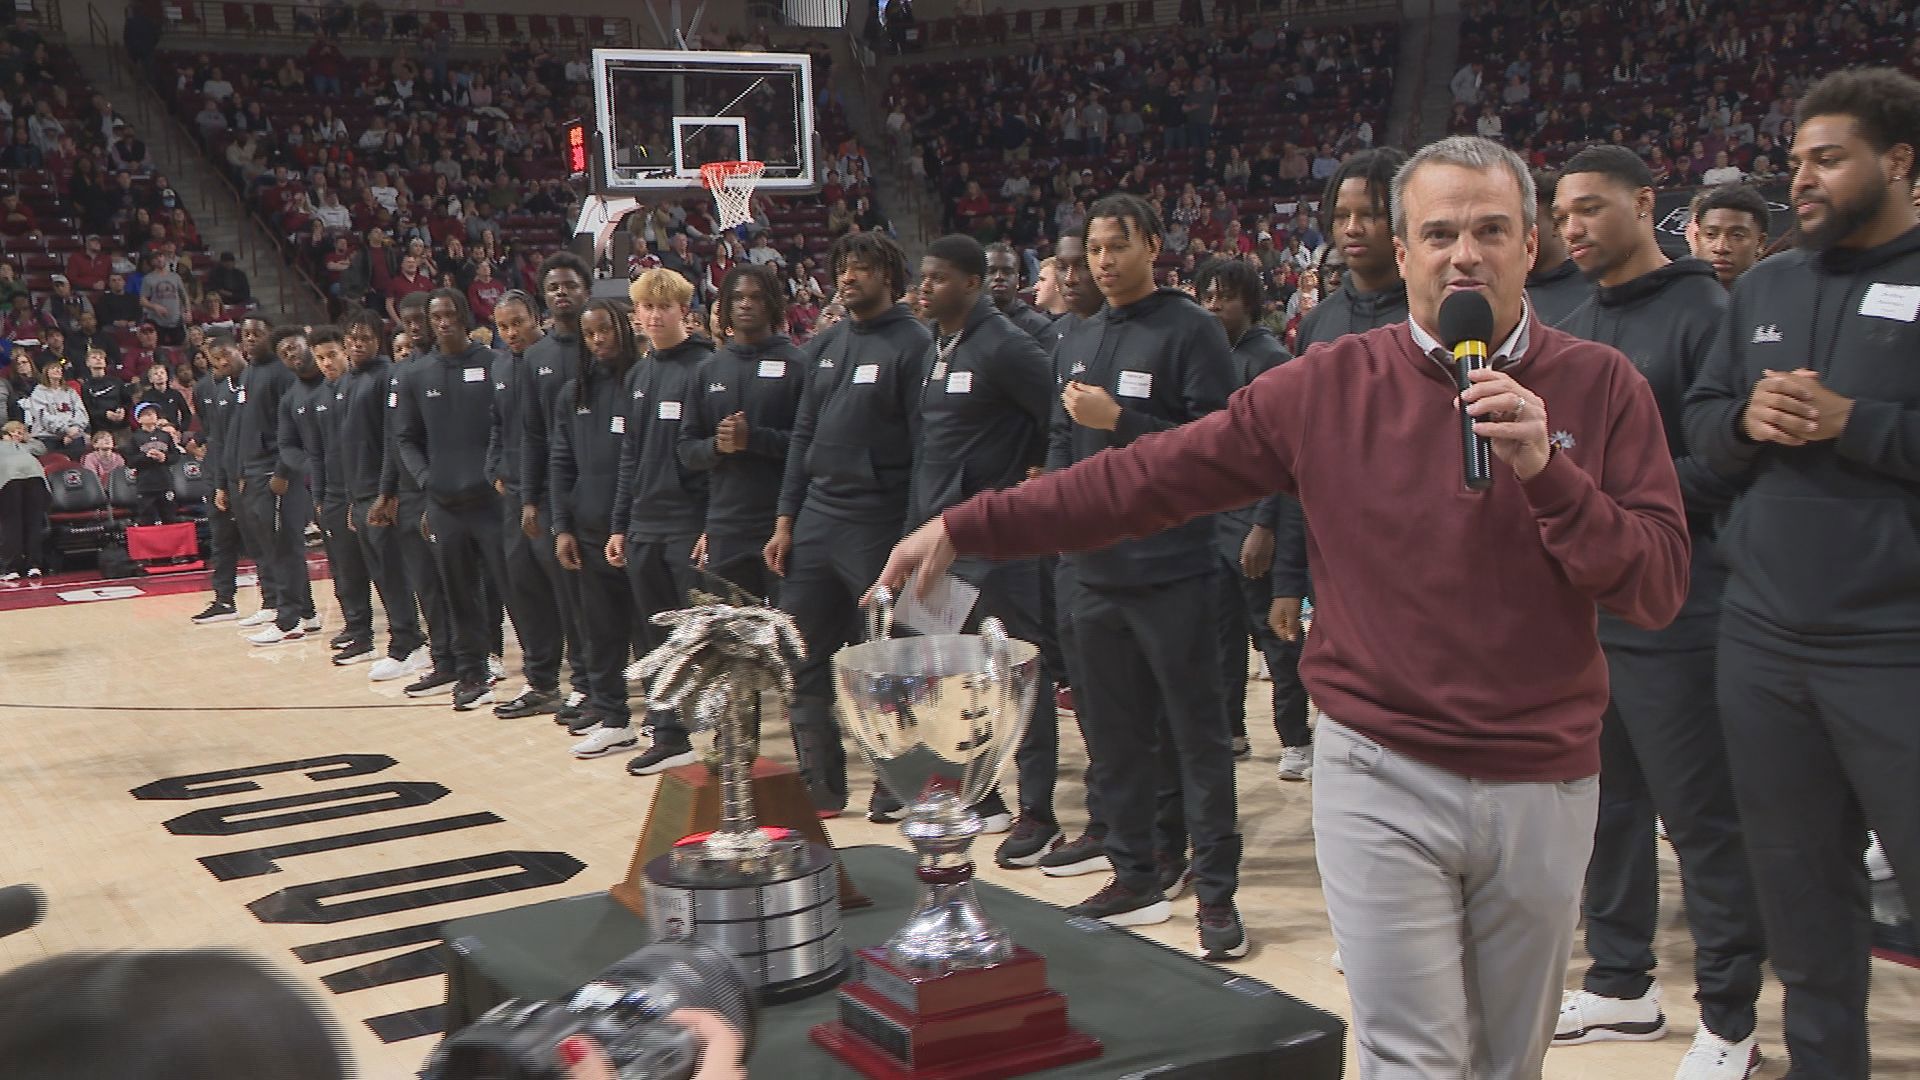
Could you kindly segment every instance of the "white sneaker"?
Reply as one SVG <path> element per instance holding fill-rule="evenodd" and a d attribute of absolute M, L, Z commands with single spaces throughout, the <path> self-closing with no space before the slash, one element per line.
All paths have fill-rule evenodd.
<path fill-rule="evenodd" d="M 393 681 L 416 673 L 415 662 L 424 656 L 426 651 L 423 646 L 404 659 L 396 659 L 389 656 L 376 660 L 369 670 L 369 682 Z"/>
<path fill-rule="evenodd" d="M 503 660 L 499 657 L 489 655 L 487 663 L 490 682 L 496 683 L 505 677 L 506 671 Z"/>
<path fill-rule="evenodd" d="M 1756 1036 L 1750 1035 L 1740 1042 L 1731 1042 L 1720 1037 L 1702 1025 L 1697 1030 L 1694 1040 L 1675 1073 L 1675 1080 L 1744 1080 L 1756 1071 L 1761 1057 Z"/>
<path fill-rule="evenodd" d="M 1582 990 L 1565 992 L 1558 1017 L 1552 1046 L 1566 1046 L 1601 1041 L 1653 1041 L 1665 1037 L 1668 1022 L 1660 1006 L 1659 986 L 1655 982 L 1642 997 L 1634 999 L 1611 998 Z"/>
<path fill-rule="evenodd" d="M 1893 879 L 1893 870 L 1878 835 L 1870 833 L 1870 842 L 1864 857 L 1865 866 L 1871 880 L 1877 882 L 1887 881 Z"/>
<path fill-rule="evenodd" d="M 577 759 L 592 759 L 636 746 L 638 739 L 636 731 L 631 727 L 611 728 L 602 726 L 591 729 L 585 737 L 571 747 L 571 752 Z"/>
<path fill-rule="evenodd" d="M 1329 957 L 1329 964 L 1335 971 L 1344 975 L 1345 971 L 1342 957 L 1340 952 L 1337 948 Z"/>
<path fill-rule="evenodd" d="M 1013 825 L 1013 817 L 1011 813 L 1005 811 L 981 816 L 983 834 L 990 835 L 1005 834 L 1011 832 Z"/>
<path fill-rule="evenodd" d="M 1305 781 L 1310 779 L 1313 766 L 1312 761 L 1313 750 L 1310 746 L 1296 747 L 1288 746 L 1283 748 L 1277 771 L 1279 780 L 1291 782 Z"/>
<path fill-rule="evenodd" d="M 246 637 L 253 645 L 263 647 L 294 642 L 304 639 L 306 631 L 299 626 L 283 631 L 275 625 L 269 625 Z"/>
<path fill-rule="evenodd" d="M 582 707 L 586 701 L 586 695 L 578 691 L 571 691 L 566 695 L 565 702 L 565 706 L 576 710 Z"/>
<path fill-rule="evenodd" d="M 308 634 L 318 633 L 322 628 L 322 622 L 318 614 L 301 620 L 300 628 Z"/>
<path fill-rule="evenodd" d="M 237 621 L 236 626 L 243 629 L 254 629 L 277 622 L 277 611 L 263 608 L 253 614 Z"/>
<path fill-rule="evenodd" d="M 406 675 L 422 675 L 433 669 L 433 660 L 428 645 L 422 645 L 409 655 L 404 663 Z"/>

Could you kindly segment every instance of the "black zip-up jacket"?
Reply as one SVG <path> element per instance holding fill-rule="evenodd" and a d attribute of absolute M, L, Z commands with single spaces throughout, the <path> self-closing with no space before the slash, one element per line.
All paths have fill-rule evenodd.
<path fill-rule="evenodd" d="M 1232 386 L 1228 356 L 1231 351 L 1219 322 L 1179 289 L 1161 288 L 1135 303 L 1116 309 L 1110 305 L 1072 330 L 1058 344 L 1054 358 L 1068 380 L 1104 388 L 1122 408 L 1114 432 L 1079 426 L 1059 404 L 1053 408 L 1047 464 L 1050 470 L 1063 469 L 1111 447 L 1127 446 L 1143 434 L 1171 429 L 1223 408 Z M 1067 556 L 1080 582 L 1092 586 L 1127 587 L 1160 584 L 1212 572 L 1213 523 L 1204 516 L 1153 535 L 1125 541 L 1097 550 Z"/>
<path fill-rule="evenodd" d="M 1875 649 L 1875 657 L 1909 665 L 1920 652 L 1920 361 L 1920 227 L 1884 244 L 1866 250 L 1790 251 L 1765 259 L 1737 281 L 1716 345 L 1689 395 L 1684 425 L 1692 454 L 1743 489 L 1720 533 L 1720 553 L 1728 569 L 1723 627 L 1742 623 L 1803 644 Z M 1790 371 L 1804 367 L 1819 372 L 1822 385 L 1853 402 L 1844 430 L 1834 439 L 1794 447 L 1749 442 L 1741 426 L 1742 413 L 1763 370 Z"/>
<path fill-rule="evenodd" d="M 1729 506 L 1738 491 L 1688 453 L 1681 422 L 1685 398 L 1708 355 L 1727 308 L 1726 291 L 1718 282 L 1710 263 L 1686 257 L 1618 286 L 1596 288 L 1589 299 L 1561 322 L 1560 330 L 1612 346 L 1624 353 L 1647 379 L 1654 392 L 1687 511 L 1692 551 L 1688 597 L 1675 623 L 1661 630 L 1645 630 L 1602 611 L 1598 625 L 1603 645 L 1678 648 L 1709 648 L 1717 637 L 1716 618 L 1726 575 L 1715 550 L 1714 517 Z"/>
<path fill-rule="evenodd" d="M 1042 347 L 1050 356 L 1054 355 L 1060 341 L 1074 328 L 1084 321 L 1082 317 L 1071 311 L 1054 318 L 1040 334 L 1036 335 L 1036 339 Z M 1056 363 L 1056 380 L 1064 385 L 1064 376 Z"/>
<path fill-rule="evenodd" d="M 929 347 L 934 357 L 920 400 L 921 436 L 915 462 L 908 530 L 979 492 L 1011 486 L 1024 480 L 1027 469 L 1043 462 L 1056 389 L 1048 357 L 1033 338 L 993 305 L 991 298 L 982 293 L 945 360 L 939 359 L 939 338 Z"/>
<path fill-rule="evenodd" d="M 526 362 L 525 355 L 497 349 L 493 374 L 494 392 L 490 414 L 490 429 L 486 455 L 486 476 L 489 482 L 502 481 L 508 497 L 520 504 L 522 456 L 525 437 L 525 414 L 529 398 L 523 391 L 521 383 Z"/>
<path fill-rule="evenodd" d="M 900 522 L 905 516 L 917 437 L 919 396 L 930 364 L 930 333 L 900 304 L 867 321 L 843 320 L 822 335 L 791 437 L 778 511 L 779 517 L 797 517 L 803 501 L 836 520 L 867 523 Z"/>
<path fill-rule="evenodd" d="M 1527 296 L 1536 319 L 1543 324 L 1563 328 L 1563 321 L 1593 295 L 1594 287 L 1579 270 L 1578 266 L 1569 258 L 1557 266 L 1530 273 L 1527 280 Z"/>
<path fill-rule="evenodd" d="M 700 366 L 714 353 L 713 342 L 702 336 L 692 336 L 668 350 L 656 350 L 632 368 L 628 378 L 629 416 L 623 441 L 611 526 L 615 533 L 644 541 L 696 536 L 703 530 L 706 516 L 707 474 L 684 467 L 678 455 L 689 400 L 705 392 L 697 381 Z"/>
<path fill-rule="evenodd" d="M 1232 345 L 1231 362 L 1232 389 L 1236 391 L 1246 386 L 1264 372 L 1292 359 L 1292 355 L 1269 328 L 1254 322 Z M 1238 566 L 1244 542 L 1250 529 L 1259 522 L 1262 503 L 1257 501 L 1244 507 L 1215 514 L 1217 549 L 1232 566 Z"/>
<path fill-rule="evenodd" d="M 282 397 L 278 440 L 281 471 L 292 478 L 306 480 L 311 491 L 316 497 L 325 491 L 327 483 L 325 470 L 327 441 L 319 409 L 332 398 L 333 392 L 324 379 L 317 375 L 311 380 L 297 380 Z"/>
<path fill-rule="evenodd" d="M 111 375 L 96 378 L 88 377 L 81 382 L 80 394 L 87 410 L 92 431 L 123 429 L 129 426 L 132 420 L 132 408 L 131 395 L 125 382 Z M 115 409 L 123 410 L 123 415 L 118 423 L 108 421 L 105 414 Z"/>
<path fill-rule="evenodd" d="M 387 455 L 388 404 L 394 367 L 390 359 L 382 355 L 374 358 L 364 367 L 355 369 L 342 379 L 337 410 L 339 418 L 338 441 L 341 448 L 341 472 L 348 497 L 356 502 L 381 495 L 381 478 Z"/>
<path fill-rule="evenodd" d="M 580 352 L 579 338 L 554 332 L 529 347 L 520 370 L 521 378 L 517 395 L 529 403 L 523 410 L 518 493 L 522 506 L 542 506 L 547 500 L 551 432 L 554 426 L 572 412 L 572 405 L 561 406 L 562 390 L 577 374 Z"/>
<path fill-rule="evenodd" d="M 324 383 L 325 390 L 315 407 L 319 417 L 324 449 L 324 477 L 322 493 L 329 500 L 344 501 L 347 497 L 347 478 L 344 448 L 340 435 L 343 422 L 341 399 L 344 383 L 353 376 L 350 370 L 340 379 Z"/>
<path fill-rule="evenodd" d="M 209 374 L 196 383 L 194 393 L 196 409 L 201 421 L 202 433 L 207 443 L 206 474 L 214 490 L 226 490 L 237 475 L 234 432 L 238 411 L 236 387 L 228 380 Z"/>
<path fill-rule="evenodd" d="M 265 480 L 272 477 L 290 478 L 291 473 L 281 461 L 278 443 L 280 401 L 298 380 L 276 355 L 253 360 L 243 372 L 236 398 L 239 410 L 235 426 L 237 477 L 248 481 Z"/>
<path fill-rule="evenodd" d="M 696 377 L 696 392 L 689 397 L 678 450 L 683 468 L 708 475 L 708 504 L 705 528 L 711 542 L 717 536 L 761 545 L 772 534 L 794 418 L 806 384 L 809 358 L 784 335 L 771 335 L 754 346 L 734 341 L 702 361 Z M 746 448 L 723 455 L 715 449 L 714 436 L 720 421 L 735 413 L 744 413 L 748 429 Z"/>
<path fill-rule="evenodd" d="M 1000 312 L 1018 328 L 1038 341 L 1044 332 L 1050 328 L 1054 320 L 1046 314 L 1035 309 L 1016 297 L 1005 311 Z"/>
<path fill-rule="evenodd" d="M 1304 354 L 1312 345 L 1406 321 L 1410 317 L 1404 280 L 1377 292 L 1360 292 L 1349 279 L 1333 294 L 1319 301 L 1295 329 L 1297 353 Z M 1270 579 L 1274 597 L 1305 597 L 1310 590 L 1307 548 L 1307 527 L 1299 501 L 1290 496 L 1276 495 L 1264 501 L 1257 516 L 1275 532 L 1274 556 Z"/>
<path fill-rule="evenodd" d="M 624 435 L 629 422 L 630 393 L 624 377 L 616 377 L 605 365 L 594 361 L 580 377 L 567 380 L 558 395 L 560 413 L 552 427 L 548 480 L 553 534 L 573 532 L 587 543 L 603 542 L 609 537 Z M 587 381 L 585 406 L 576 405 L 576 384 L 581 377 Z"/>
<path fill-rule="evenodd" d="M 458 355 L 446 355 L 436 351 L 403 367 L 396 376 L 398 444 L 402 467 L 436 502 L 449 507 L 480 501 L 493 493 L 486 475 L 486 451 L 491 425 L 493 389 L 492 374 L 496 358 L 494 350 L 473 344 Z"/>

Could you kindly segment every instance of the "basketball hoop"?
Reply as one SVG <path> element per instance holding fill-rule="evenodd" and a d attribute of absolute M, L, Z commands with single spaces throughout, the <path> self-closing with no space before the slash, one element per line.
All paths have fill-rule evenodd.
<path fill-rule="evenodd" d="M 751 198 L 756 185 L 767 167 L 760 161 L 722 161 L 703 164 L 700 169 L 703 183 L 713 195 L 717 208 L 719 226 L 724 229 L 733 229 L 751 220 Z"/>

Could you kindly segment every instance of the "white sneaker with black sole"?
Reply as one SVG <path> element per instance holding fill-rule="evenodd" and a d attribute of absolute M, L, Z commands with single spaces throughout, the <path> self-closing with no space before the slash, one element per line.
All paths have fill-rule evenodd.
<path fill-rule="evenodd" d="M 253 630 L 266 625 L 277 623 L 277 611 L 263 608 L 251 615 L 238 619 L 236 626 L 243 630 Z"/>
<path fill-rule="evenodd" d="M 457 683 L 453 695 L 453 710 L 458 711 L 470 711 L 492 703 L 495 700 L 492 683 L 485 681 Z"/>
<path fill-rule="evenodd" d="M 349 642 L 338 650 L 331 659 L 332 665 L 344 667 L 362 663 L 375 661 L 375 650 L 369 643 Z"/>
<path fill-rule="evenodd" d="M 626 768 L 630 775 L 642 776 L 653 775 L 676 767 L 697 763 L 698 756 L 691 746 L 663 745 L 656 743 L 652 748 L 629 761 Z"/>
<path fill-rule="evenodd" d="M 612 728 L 601 726 L 588 731 L 585 737 L 571 746 L 573 756 L 583 760 L 596 758 L 637 746 L 639 737 L 632 727 Z"/>
<path fill-rule="evenodd" d="M 1698 1028 L 1693 1042 L 1676 1071 L 1674 1080 L 1746 1080 L 1754 1074 L 1760 1064 L 1761 1056 L 1756 1037 L 1751 1034 L 1744 1040 L 1733 1042 L 1716 1035 L 1703 1025 Z"/>
<path fill-rule="evenodd" d="M 259 648 L 300 641 L 305 638 L 306 632 L 298 626 L 284 631 L 273 625 L 269 625 L 247 636 L 246 640 Z"/>
<path fill-rule="evenodd" d="M 403 693 L 412 698 L 425 698 L 452 693 L 458 682 L 458 677 L 453 673 L 430 670 L 404 689 Z"/>
<path fill-rule="evenodd" d="M 1112 866 L 1104 848 L 1105 834 L 1084 833 L 1055 847 L 1040 859 L 1038 865 L 1045 875 L 1055 877 L 1071 877 L 1103 872 L 1111 872 Z"/>
<path fill-rule="evenodd" d="M 1659 986 L 1656 982 L 1640 997 L 1633 999 L 1612 998 L 1582 990 L 1565 992 L 1557 1019 L 1552 1046 L 1568 1046 L 1603 1041 L 1654 1041 L 1665 1037 L 1668 1022 L 1661 1008 Z"/>

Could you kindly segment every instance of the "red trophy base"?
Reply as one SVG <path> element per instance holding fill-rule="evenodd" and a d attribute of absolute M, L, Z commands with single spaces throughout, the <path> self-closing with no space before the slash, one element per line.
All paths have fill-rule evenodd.
<path fill-rule="evenodd" d="M 1099 1041 L 1069 1026 L 1065 997 L 1047 986 L 1044 957 L 1017 945 L 1011 959 L 988 968 L 927 975 L 894 965 L 880 946 L 859 949 L 857 973 L 839 990 L 840 1020 L 812 1028 L 811 1039 L 865 1076 L 877 1080 L 998 1080 L 1097 1057 L 1104 1049 Z"/>

